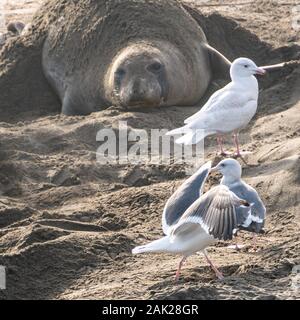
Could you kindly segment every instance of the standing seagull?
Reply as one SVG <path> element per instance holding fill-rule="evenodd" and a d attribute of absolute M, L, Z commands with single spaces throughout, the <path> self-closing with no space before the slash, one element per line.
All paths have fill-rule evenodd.
<path fill-rule="evenodd" d="M 227 186 L 236 196 L 245 200 L 250 204 L 251 204 L 250 208 L 241 207 L 236 207 L 238 229 L 244 230 L 256 233 L 262 232 L 264 226 L 266 215 L 266 209 L 263 203 L 256 190 L 252 187 L 244 182 L 241 178 L 242 174 L 242 170 L 241 166 L 237 160 L 233 159 L 226 159 L 221 161 L 217 166 L 211 169 L 211 172 L 217 171 L 221 173 L 223 177 L 221 181 L 221 185 Z M 256 237 L 255 235 L 254 239 L 255 241 Z"/>
<path fill-rule="evenodd" d="M 220 149 L 221 155 L 227 155 L 223 148 L 223 135 L 227 133 L 233 133 L 234 142 L 236 146 L 236 156 L 241 157 L 238 136 L 240 130 L 246 127 L 255 114 L 257 109 L 259 89 L 257 80 L 255 74 L 263 75 L 267 72 L 262 68 L 257 67 L 253 61 L 247 58 L 238 58 L 231 64 L 230 74 L 232 81 L 223 88 L 215 92 L 199 112 L 185 120 L 185 126 L 168 132 L 167 135 L 185 134 L 176 140 L 176 143 L 188 145 L 196 144 L 202 140 L 207 136 L 217 134 L 217 139 Z"/>
<path fill-rule="evenodd" d="M 132 250 L 132 254 L 146 253 L 150 252 L 155 253 L 164 252 L 168 253 L 179 254 L 183 256 L 176 273 L 176 280 L 178 280 L 181 268 L 186 259 L 191 255 L 197 252 L 201 251 L 219 279 L 224 277 L 212 262 L 207 255 L 206 248 L 212 244 L 217 240 L 225 240 L 232 239 L 233 231 L 238 227 L 235 206 L 238 205 L 250 206 L 247 202 L 239 198 L 224 185 L 220 185 L 213 188 L 198 199 L 188 208 L 176 224 L 172 228 L 168 235 L 162 238 L 145 245 L 137 247 Z"/>

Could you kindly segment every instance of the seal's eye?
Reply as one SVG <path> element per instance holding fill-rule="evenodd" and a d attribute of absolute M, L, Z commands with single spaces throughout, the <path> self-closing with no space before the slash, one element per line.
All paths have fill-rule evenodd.
<path fill-rule="evenodd" d="M 119 69 L 115 72 L 115 76 L 118 78 L 120 78 L 124 77 L 124 76 L 126 72 L 124 69 L 121 68 Z"/>
<path fill-rule="evenodd" d="M 147 67 L 147 69 L 148 71 L 156 73 L 160 71 L 161 71 L 162 67 L 162 66 L 159 62 L 155 62 L 151 64 Z"/>

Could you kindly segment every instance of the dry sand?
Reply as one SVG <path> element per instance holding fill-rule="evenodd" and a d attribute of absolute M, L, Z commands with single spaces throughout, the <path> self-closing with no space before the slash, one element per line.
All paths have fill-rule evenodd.
<path fill-rule="evenodd" d="M 266 205 L 268 216 L 265 235 L 258 237 L 259 252 L 252 252 L 249 245 L 239 253 L 226 248 L 228 243 L 221 242 L 209 249 L 209 253 L 226 277 L 225 281 L 219 282 L 200 255 L 191 257 L 183 269 L 181 280 L 175 284 L 174 278 L 178 257 L 163 254 L 132 256 L 130 252 L 134 246 L 156 239 L 162 235 L 160 224 L 162 210 L 167 199 L 184 178 L 184 168 L 180 166 L 151 165 L 121 166 L 96 164 L 95 153 L 98 146 L 95 140 L 97 130 L 103 126 L 115 126 L 118 120 L 127 120 L 132 127 L 159 128 L 173 128 L 179 126 L 186 117 L 194 113 L 199 107 L 173 108 L 148 112 L 122 112 L 114 107 L 86 117 L 66 117 L 58 115 L 43 116 L 18 122 L 6 121 L 0 122 L 0 265 L 7 266 L 7 290 L 0 291 L 0 298 L 5 299 L 175 299 L 285 299 L 300 298 L 299 290 L 300 282 L 291 270 L 300 263 L 299 205 L 300 193 L 300 66 L 282 71 L 261 81 L 262 88 L 258 114 L 242 135 L 243 147 L 253 152 L 248 159 L 250 166 L 244 168 L 244 179 L 258 190 Z M 234 20 L 273 46 L 279 62 L 281 57 L 299 58 L 299 34 L 291 26 L 291 5 L 279 5 L 280 1 L 239 1 L 240 5 L 224 5 L 224 1 L 206 3 L 205 12 L 217 11 Z M 211 137 L 207 140 L 206 159 L 215 161 L 215 140 Z M 251 243 L 251 235 L 240 232 L 240 241 L 246 244 Z M 7 8 L 11 10 L 21 5 L 21 1 L 9 1 Z M 24 1 L 24 7 L 37 5 L 43 1 Z M 28 13 L 17 15 L 25 21 L 30 21 Z M 210 185 L 218 182 L 218 176 L 212 176 L 209 181 Z M 251 54 L 259 60 L 259 53 L 254 50 Z"/>

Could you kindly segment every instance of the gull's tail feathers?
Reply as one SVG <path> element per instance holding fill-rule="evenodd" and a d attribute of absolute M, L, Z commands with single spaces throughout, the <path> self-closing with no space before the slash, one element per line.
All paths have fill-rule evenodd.
<path fill-rule="evenodd" d="M 209 135 L 214 133 L 212 132 L 206 132 L 203 130 L 191 130 L 191 131 L 187 133 L 183 136 L 179 138 L 175 141 L 178 144 L 191 145 L 195 145 L 199 143 L 207 137 Z"/>
<path fill-rule="evenodd" d="M 183 127 L 177 128 L 166 133 L 166 135 L 170 136 L 171 135 L 175 135 L 180 134 L 187 133 L 191 130 L 188 127 L 184 126 Z"/>
<path fill-rule="evenodd" d="M 171 244 L 168 236 L 167 236 L 160 239 L 154 241 L 146 245 L 144 245 L 136 247 L 132 250 L 132 254 L 149 253 L 153 253 L 166 252 L 171 251 L 172 244 Z"/>
<path fill-rule="evenodd" d="M 183 123 L 188 124 L 200 117 L 201 113 L 202 115 L 202 110 L 199 111 L 183 121 L 185 122 Z"/>

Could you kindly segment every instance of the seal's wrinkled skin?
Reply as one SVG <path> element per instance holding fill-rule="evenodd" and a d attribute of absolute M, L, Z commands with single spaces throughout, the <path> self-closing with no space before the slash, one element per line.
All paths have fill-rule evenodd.
<path fill-rule="evenodd" d="M 3 74 L 0 78 L 1 96 L 5 97 L 1 106 L 3 114 L 12 108 L 24 111 L 28 109 L 40 114 L 42 110 L 55 111 L 59 108 L 65 115 L 83 115 L 102 110 L 112 105 L 128 108 L 143 108 L 162 106 L 177 106 L 194 105 L 202 98 L 213 78 L 227 78 L 230 63 L 223 55 L 208 45 L 206 37 L 199 24 L 200 20 L 205 24 L 204 18 L 197 21 L 188 7 L 175 0 L 163 1 L 105 0 L 101 1 L 91 0 L 66 1 L 48 0 L 34 17 L 29 31 L 13 44 L 1 52 L 0 60 L 3 64 Z M 22 87 L 11 86 L 17 82 L 23 83 Z M 19 78 L 14 79 L 17 73 Z"/>
<path fill-rule="evenodd" d="M 211 63 L 222 65 L 225 70 L 228 62 L 222 55 L 217 55 L 218 59 L 210 59 L 211 55 L 216 57 L 215 52 L 208 46 L 204 33 L 196 22 L 177 1 L 143 1 L 139 2 L 128 0 L 122 2 L 110 0 L 99 3 L 91 1 L 90 10 L 94 8 L 92 18 L 83 29 L 78 31 L 78 20 L 70 24 L 66 18 L 61 18 L 58 22 L 53 24 L 43 50 L 43 66 L 45 75 L 58 94 L 62 103 L 62 112 L 67 115 L 80 114 L 87 114 L 113 104 L 128 108 L 195 104 L 204 94 L 212 78 Z M 70 60 L 70 52 L 81 51 L 80 55 L 82 60 Z M 170 12 L 176 19 L 169 19 Z M 81 19 L 85 20 L 83 11 Z M 68 37 L 62 35 L 68 33 Z"/>

